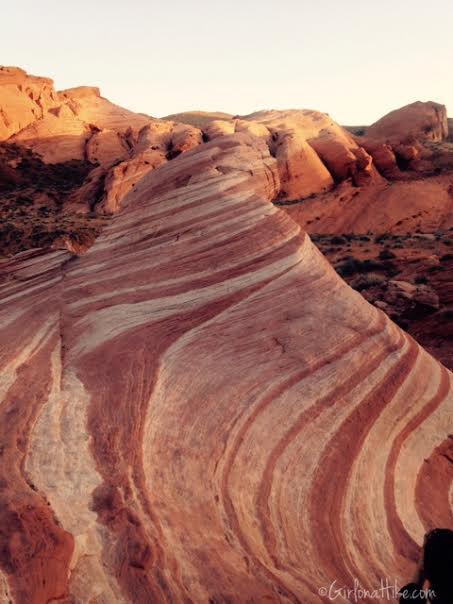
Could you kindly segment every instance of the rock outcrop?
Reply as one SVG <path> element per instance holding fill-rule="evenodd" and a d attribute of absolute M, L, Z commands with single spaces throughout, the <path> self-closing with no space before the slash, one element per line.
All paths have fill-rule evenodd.
<path fill-rule="evenodd" d="M 53 81 L 48 78 L 30 76 L 22 69 L 15 67 L 0 67 L 0 141 L 5 140 L 38 119 L 42 118 L 47 111 L 58 104 L 58 98 L 53 86 Z"/>
<path fill-rule="evenodd" d="M 14 134 L 9 140 L 14 143 L 27 147 L 37 153 L 48 163 L 58 163 L 66 161 L 87 159 L 108 166 L 116 159 L 125 158 L 141 128 L 150 123 L 151 119 L 124 109 L 101 97 L 98 88 L 81 87 L 58 93 L 59 104 L 48 111 L 38 120 L 31 123 L 25 128 Z"/>
<path fill-rule="evenodd" d="M 351 588 L 356 578 L 366 589 L 378 589 L 383 576 L 402 584 L 412 575 L 426 529 L 451 525 L 451 456 L 452 376 L 409 337 L 341 280 L 296 223 L 271 203 L 281 188 L 278 158 L 272 157 L 265 140 L 237 133 L 198 146 L 146 175 L 89 251 L 78 259 L 67 252 L 28 252 L 1 264 L 0 325 L 3 347 L 1 359 L 0 556 L 2 598 L 17 604 L 44 604 L 52 601 L 112 603 L 263 602 L 323 604 L 331 582 Z"/>
<path fill-rule="evenodd" d="M 372 139 L 391 141 L 404 141 L 409 138 L 418 140 L 441 141 L 447 138 L 448 134 L 448 124 L 446 106 L 433 102 L 421 102 L 419 101 L 393 111 L 386 115 L 366 129 L 366 136 Z"/>
<path fill-rule="evenodd" d="M 190 125 L 156 119 L 129 111 L 112 103 L 103 97 L 97 87 L 81 86 L 56 93 L 52 80 L 28 75 L 22 70 L 15 68 L 0 68 L 0 114 L 4 119 L 0 129 L 0 140 L 4 140 L 5 144 L 20 148 L 35 155 L 38 161 L 59 166 L 72 162 L 89 163 L 93 165 L 93 170 L 83 187 L 72 193 L 70 199 L 64 201 L 71 211 L 110 213 L 117 211 L 124 197 L 146 173 L 169 160 L 201 143 L 202 131 Z M 0 163 L 0 182 L 11 178 L 10 167 Z"/>
<path fill-rule="evenodd" d="M 260 111 L 241 118 L 211 121 L 205 130 L 206 139 L 210 140 L 233 133 L 246 132 L 255 137 L 265 140 L 277 162 L 281 185 L 277 200 L 282 201 L 291 201 L 299 199 L 305 199 L 332 189 L 336 184 L 350 178 L 356 185 L 366 185 L 381 179 L 373 164 L 372 157 L 355 140 L 348 132 L 333 121 L 328 115 L 310 110 L 291 110 L 289 111 Z"/>
<path fill-rule="evenodd" d="M 382 182 L 372 187 L 356 188 L 347 183 L 343 183 L 333 191 L 285 208 L 298 223 L 313 232 L 324 234 L 335 234 L 352 233 L 356 234 L 411 233 L 416 231 L 433 233 L 440 229 L 447 230 L 453 227 L 453 172 L 423 180 L 404 180 L 400 182 Z"/>

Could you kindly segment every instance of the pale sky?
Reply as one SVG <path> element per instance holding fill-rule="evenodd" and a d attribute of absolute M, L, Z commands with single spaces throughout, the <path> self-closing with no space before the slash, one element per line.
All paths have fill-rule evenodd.
<path fill-rule="evenodd" d="M 0 62 L 4 65 L 17 65 L 34 74 L 52 77 L 58 89 L 84 84 L 100 86 L 102 95 L 123 106 L 158 117 L 185 110 L 215 110 L 242 114 L 265 108 L 309 108 L 327 112 L 343 125 L 370 124 L 390 110 L 416 100 L 432 100 L 446 104 L 453 116 L 453 0 L 232 0 L 228 1 L 184 0 L 15 0 L 2 6 L 2 24 L 0 40 Z"/>

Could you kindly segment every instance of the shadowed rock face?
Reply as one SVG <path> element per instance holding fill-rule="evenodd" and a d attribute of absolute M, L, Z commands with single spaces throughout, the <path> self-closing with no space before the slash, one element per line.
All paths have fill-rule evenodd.
<path fill-rule="evenodd" d="M 1 586 L 3 599 L 20 604 L 42 604 L 55 600 L 84 603 L 217 602 L 327 602 L 318 591 L 332 582 L 351 587 L 355 577 L 367 588 L 378 588 L 382 576 L 402 582 L 411 575 L 426 529 L 451 525 L 451 375 L 384 315 L 343 282 L 290 216 L 271 204 L 281 187 L 278 163 L 263 140 L 239 133 L 199 146 L 148 174 L 85 256 L 77 258 L 66 252 L 29 252 L 2 263 L 0 321 L 2 346 L 0 501 L 5 518 L 0 533 Z"/>

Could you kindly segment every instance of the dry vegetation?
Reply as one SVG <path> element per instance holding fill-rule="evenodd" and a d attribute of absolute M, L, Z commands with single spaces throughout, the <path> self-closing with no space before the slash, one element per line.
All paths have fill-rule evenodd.
<path fill-rule="evenodd" d="M 453 295 L 451 286 L 453 279 L 453 229 L 426 234 L 418 233 L 403 235 L 386 234 L 376 235 L 311 235 L 312 239 L 347 283 L 359 292 L 370 302 L 383 310 L 398 324 L 416 338 L 424 347 L 449 368 L 453 369 L 453 350 L 451 344 L 453 337 Z"/>
<path fill-rule="evenodd" d="M 75 208 L 69 209 L 65 203 L 71 193 L 81 186 L 94 166 L 88 162 L 73 161 L 51 165 L 45 164 L 32 152 L 13 145 L 1 144 L 0 149 L 0 256 L 9 256 L 25 250 L 40 247 L 65 247 L 69 245 L 75 248 L 85 248 L 92 243 L 102 227 L 106 219 L 95 214 L 78 212 Z"/>

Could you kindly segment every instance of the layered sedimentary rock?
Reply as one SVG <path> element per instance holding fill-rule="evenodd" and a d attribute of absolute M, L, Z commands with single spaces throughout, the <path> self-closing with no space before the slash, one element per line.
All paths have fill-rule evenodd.
<path fill-rule="evenodd" d="M 124 109 L 101 97 L 99 89 L 92 87 L 80 87 L 56 93 L 52 88 L 53 105 L 47 108 L 22 128 L 17 128 L 8 139 L 12 142 L 26 147 L 37 153 L 48 163 L 54 163 L 86 159 L 103 164 L 108 164 L 115 160 L 125 158 L 134 138 L 142 127 L 151 122 L 151 118 Z M 35 77 L 26 75 L 26 81 L 33 81 Z M 0 97 L 0 106 L 4 99 Z"/>
<path fill-rule="evenodd" d="M 403 583 L 412 575 L 426 529 L 452 524 L 451 499 L 451 374 L 356 292 L 344 284 L 293 219 L 269 202 L 277 197 L 281 186 L 278 163 L 263 140 L 238 133 L 200 145 L 147 175 L 88 252 L 78 259 L 66 252 L 28 252 L 2 264 L 0 322 L 2 342 L 0 428 L 2 432 L 0 562 L 3 597 L 17 604 L 42 604 L 56 600 L 81 603 L 296 602 L 311 604 L 326 602 L 329 585 L 352 587 L 355 578 L 366 588 L 379 589 L 382 576 Z"/>

